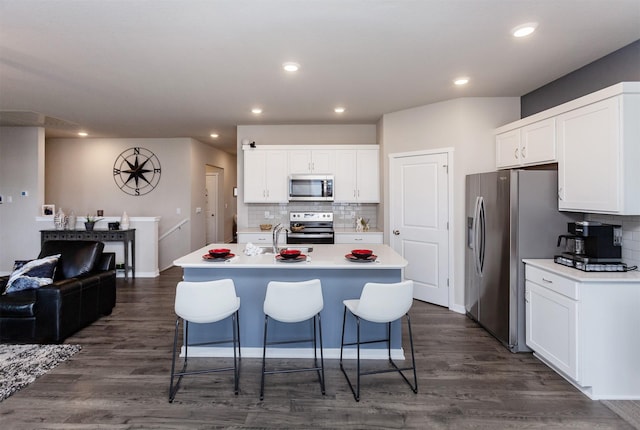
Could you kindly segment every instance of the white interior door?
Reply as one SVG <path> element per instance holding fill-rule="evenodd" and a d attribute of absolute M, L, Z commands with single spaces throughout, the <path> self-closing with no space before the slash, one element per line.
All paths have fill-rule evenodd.
<path fill-rule="evenodd" d="M 207 244 L 212 243 L 218 243 L 217 225 L 218 223 L 217 217 L 218 207 L 218 173 L 208 173 L 206 176 L 206 203 L 207 207 L 206 214 L 206 240 Z"/>
<path fill-rule="evenodd" d="M 449 271 L 448 259 L 449 255 L 449 190 L 448 181 L 449 153 L 443 153 L 392 155 L 390 161 L 390 246 L 409 262 L 405 270 L 405 278 L 414 280 L 414 298 L 442 306 L 449 306 L 449 289 L 448 285 Z"/>

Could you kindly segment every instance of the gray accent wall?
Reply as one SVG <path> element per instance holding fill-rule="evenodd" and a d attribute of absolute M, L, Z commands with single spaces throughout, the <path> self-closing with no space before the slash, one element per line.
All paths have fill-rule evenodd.
<path fill-rule="evenodd" d="M 640 39 L 591 63 L 541 87 L 521 97 L 521 118 L 525 117 L 618 83 L 628 81 L 640 81 Z M 630 266 L 640 265 L 640 216 L 622 216 L 591 214 L 585 214 L 586 219 L 614 224 L 621 225 L 623 233 L 622 252 L 622 261 Z"/>
<path fill-rule="evenodd" d="M 620 82 L 633 81 L 640 81 L 640 39 L 599 59 L 535 90 L 521 97 L 521 119 L 526 117 L 615 84 Z"/>

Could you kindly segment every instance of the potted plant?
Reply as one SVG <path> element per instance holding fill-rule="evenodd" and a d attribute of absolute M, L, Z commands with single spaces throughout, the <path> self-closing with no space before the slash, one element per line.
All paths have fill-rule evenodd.
<path fill-rule="evenodd" d="M 91 215 L 86 215 L 85 225 L 85 229 L 88 231 L 92 231 L 94 229 L 95 223 L 99 221 L 102 218 L 97 218 Z"/>

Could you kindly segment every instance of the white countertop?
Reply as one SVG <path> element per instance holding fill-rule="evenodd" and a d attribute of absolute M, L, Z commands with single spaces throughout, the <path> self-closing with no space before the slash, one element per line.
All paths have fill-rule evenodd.
<path fill-rule="evenodd" d="M 523 259 L 524 263 L 538 268 L 552 272 L 556 274 L 576 281 L 585 283 L 592 282 L 640 283 L 640 271 L 636 270 L 627 272 L 586 272 L 559 264 L 555 263 L 552 259 Z"/>
<path fill-rule="evenodd" d="M 211 244 L 175 260 L 172 264 L 185 268 L 207 268 L 220 267 L 229 268 L 300 269 L 400 269 L 405 267 L 408 263 L 404 258 L 387 245 L 379 244 L 374 244 L 366 247 L 372 250 L 377 257 L 376 262 L 353 262 L 346 259 L 345 255 L 350 254 L 352 249 L 365 247 L 361 244 L 318 244 L 310 245 L 314 250 L 308 254 L 308 261 L 290 263 L 277 261 L 272 253 L 249 256 L 244 254 L 245 244 Z M 228 261 L 217 262 L 204 260 L 202 256 L 208 253 L 208 249 L 227 248 L 236 256 Z M 297 245 L 282 245 L 294 249 Z"/>

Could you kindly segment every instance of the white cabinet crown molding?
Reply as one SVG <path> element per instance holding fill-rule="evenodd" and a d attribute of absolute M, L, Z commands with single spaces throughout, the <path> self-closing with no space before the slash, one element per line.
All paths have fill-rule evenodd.
<path fill-rule="evenodd" d="M 494 130 L 494 134 L 499 134 L 523 127 L 536 122 L 553 117 L 572 110 L 612 97 L 622 94 L 640 94 L 640 82 L 621 82 L 570 101 L 519 120 L 507 124 L 499 127 Z"/>

